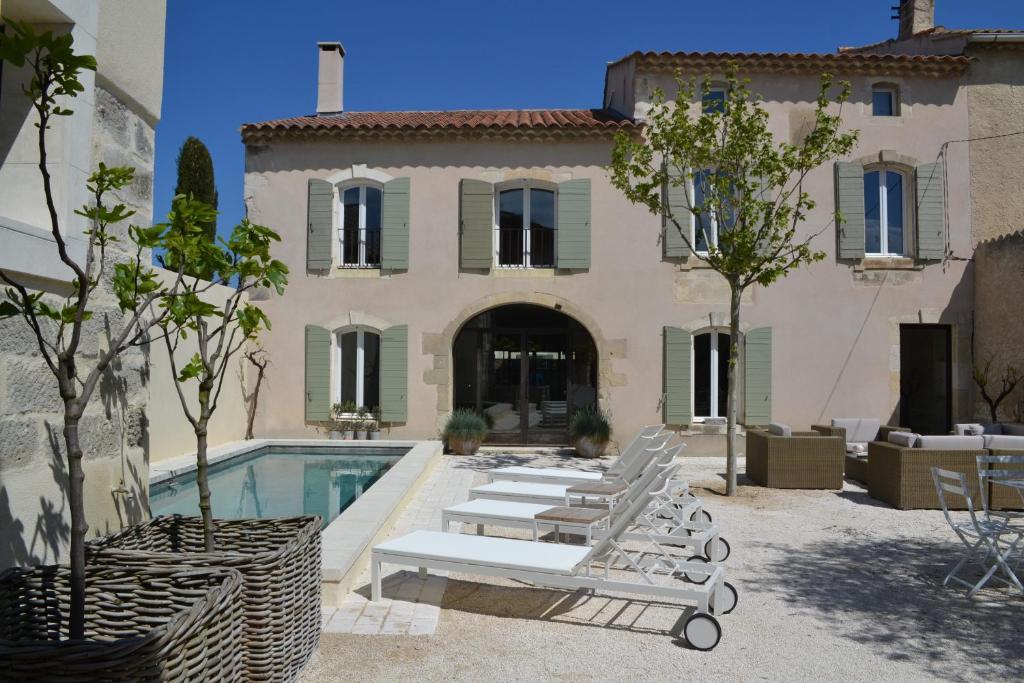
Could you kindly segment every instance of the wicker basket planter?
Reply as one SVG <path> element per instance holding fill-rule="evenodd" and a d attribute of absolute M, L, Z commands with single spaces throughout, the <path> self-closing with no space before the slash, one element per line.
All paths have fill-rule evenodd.
<path fill-rule="evenodd" d="M 90 565 L 87 569 L 85 640 L 67 640 L 70 592 L 70 569 L 60 566 L 9 569 L 0 576 L 0 677 L 4 680 L 84 682 L 145 681 L 230 681 L 239 679 L 242 668 L 242 625 L 241 602 L 242 578 L 237 571 L 219 568 L 199 569 L 186 567 L 145 569 Z"/>
<path fill-rule="evenodd" d="M 165 566 L 228 567 L 240 571 L 243 580 L 242 601 L 244 627 L 242 635 L 242 680 L 287 681 L 295 679 L 318 644 L 321 624 L 321 590 L 320 517 L 314 516 L 275 519 L 215 520 L 217 552 L 204 553 L 201 518 L 172 515 L 158 518 L 89 544 L 90 560 L 127 566 Z"/>

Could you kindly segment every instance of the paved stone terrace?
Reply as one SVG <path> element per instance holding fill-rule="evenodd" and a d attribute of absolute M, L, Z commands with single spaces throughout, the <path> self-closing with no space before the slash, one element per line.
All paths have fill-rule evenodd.
<path fill-rule="evenodd" d="M 434 572 L 423 582 L 414 571 L 386 567 L 385 602 L 368 604 L 368 573 L 356 582 L 357 589 L 340 609 L 327 614 L 320 648 L 302 676 L 302 681 L 383 680 L 650 680 L 902 680 L 947 679 L 1021 680 L 1024 676 L 1024 599 L 990 588 L 970 602 L 957 591 L 940 587 L 946 568 L 959 550 L 939 511 L 897 511 L 869 498 L 861 487 L 848 482 L 843 491 L 785 491 L 742 485 L 737 498 L 722 497 L 723 458 L 686 458 L 682 466 L 733 546 L 726 577 L 740 589 L 736 612 L 722 618 L 723 636 L 720 646 L 708 654 L 689 649 L 679 632 L 691 610 L 683 604 L 536 588 L 507 580 L 458 574 L 446 577 Z M 482 470 L 499 464 L 594 465 L 551 452 L 538 455 L 510 450 L 469 457 L 445 456 L 396 524 L 395 535 L 417 528 L 439 529 L 441 508 L 464 499 L 471 484 L 485 481 Z"/>

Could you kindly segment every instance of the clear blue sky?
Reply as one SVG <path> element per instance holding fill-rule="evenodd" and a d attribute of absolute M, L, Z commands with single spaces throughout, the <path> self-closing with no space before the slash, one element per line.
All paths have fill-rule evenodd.
<path fill-rule="evenodd" d="M 376 2 L 291 0 L 168 0 L 162 120 L 156 135 L 155 221 L 166 216 L 176 182 L 175 158 L 184 138 L 195 134 L 211 149 L 219 194 L 219 233 L 224 234 L 242 218 L 244 154 L 238 130 L 242 123 L 311 113 L 315 108 L 317 41 L 341 41 L 346 47 L 344 104 L 349 111 L 497 108 L 583 108 L 600 107 L 605 63 L 636 50 L 687 50 L 832 52 L 837 46 L 865 44 L 895 36 L 897 27 L 888 10 L 898 0 L 735 0 L 702 4 L 693 0 L 653 0 L 636 12 L 627 1 L 467 2 L 463 0 Z M 952 28 L 1024 28 L 1024 3 L 1017 0 L 937 0 L 937 23 Z"/>

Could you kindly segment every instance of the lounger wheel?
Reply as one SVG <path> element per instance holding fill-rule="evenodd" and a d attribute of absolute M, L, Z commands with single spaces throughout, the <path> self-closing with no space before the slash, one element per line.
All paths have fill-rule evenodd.
<path fill-rule="evenodd" d="M 723 589 L 719 594 L 718 598 L 719 602 L 714 606 L 713 611 L 715 615 L 726 615 L 732 612 L 735 608 L 738 602 L 738 593 L 735 587 L 730 582 L 723 582 Z"/>
<path fill-rule="evenodd" d="M 713 521 L 711 514 L 703 509 L 701 509 L 691 514 L 690 521 L 695 522 L 703 522 L 709 524 Z"/>
<path fill-rule="evenodd" d="M 712 550 L 714 546 L 713 539 L 708 541 L 705 545 L 703 551 L 706 558 L 712 562 L 720 563 L 727 560 L 731 553 L 731 547 L 727 541 L 719 536 L 717 549 L 717 553 L 712 554 Z"/>
<path fill-rule="evenodd" d="M 686 622 L 683 629 L 683 633 L 690 646 L 697 650 L 706 651 L 714 649 L 721 639 L 721 627 L 717 619 L 711 615 L 698 613 L 691 616 Z"/>
<path fill-rule="evenodd" d="M 684 580 L 697 584 L 703 584 L 707 582 L 710 577 L 708 574 L 701 573 L 689 572 L 684 570 L 682 573 Z M 709 562 L 704 556 L 696 555 L 689 558 L 686 562 L 693 563 L 701 563 L 706 564 Z"/>

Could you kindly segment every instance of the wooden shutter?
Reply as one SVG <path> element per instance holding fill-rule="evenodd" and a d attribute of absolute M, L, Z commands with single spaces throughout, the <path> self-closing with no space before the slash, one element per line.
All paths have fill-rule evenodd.
<path fill-rule="evenodd" d="M 663 200 L 668 205 L 669 211 L 674 218 L 684 230 L 689 230 L 692 223 L 692 216 L 687 199 L 687 195 L 689 191 L 689 183 L 685 180 L 681 185 L 675 186 L 670 182 L 666 183 Z M 663 249 L 665 257 L 687 260 L 690 254 L 690 250 L 675 223 L 670 220 L 667 215 L 662 215 L 663 231 Z M 672 180 L 677 180 L 680 176 L 675 170 L 670 168 L 669 173 Z M 692 234 L 687 236 L 692 240 Z"/>
<path fill-rule="evenodd" d="M 410 178 L 404 177 L 394 179 L 384 184 L 383 189 L 381 221 L 381 268 L 391 270 L 407 270 L 409 266 Z"/>
<path fill-rule="evenodd" d="M 916 194 L 917 258 L 924 260 L 940 260 L 945 257 L 946 249 L 944 179 L 943 164 L 939 162 L 918 166 L 915 175 Z"/>
<path fill-rule="evenodd" d="M 665 326 L 663 332 L 663 419 L 666 424 L 675 425 L 688 425 L 692 419 L 691 390 L 691 359 L 692 337 L 690 332 L 679 328 Z"/>
<path fill-rule="evenodd" d="M 567 269 L 589 269 L 591 249 L 591 184 L 589 179 L 577 179 L 563 182 L 558 185 L 557 244 L 557 267 Z"/>
<path fill-rule="evenodd" d="M 836 222 L 839 259 L 859 259 L 865 256 L 865 215 L 863 165 L 838 161 L 835 165 Z"/>
<path fill-rule="evenodd" d="M 462 179 L 460 187 L 460 267 L 466 269 L 491 269 L 494 250 L 493 241 L 494 220 L 493 216 L 494 196 L 492 184 L 484 181 L 469 179 Z"/>
<path fill-rule="evenodd" d="M 310 178 L 308 182 L 307 211 L 307 270 L 325 270 L 330 268 L 332 262 L 333 226 L 333 188 L 329 182 Z"/>
<path fill-rule="evenodd" d="M 324 421 L 330 419 L 330 401 L 329 392 L 331 371 L 330 362 L 330 335 L 327 329 L 312 325 L 305 325 L 305 422 Z"/>
<path fill-rule="evenodd" d="M 772 329 L 768 327 L 751 329 L 745 336 L 744 375 L 745 425 L 768 425 L 771 421 L 772 371 Z"/>
<path fill-rule="evenodd" d="M 381 336 L 380 377 L 380 401 L 381 421 L 390 423 L 407 421 L 408 363 L 408 325 L 399 325 L 385 329 Z"/>

